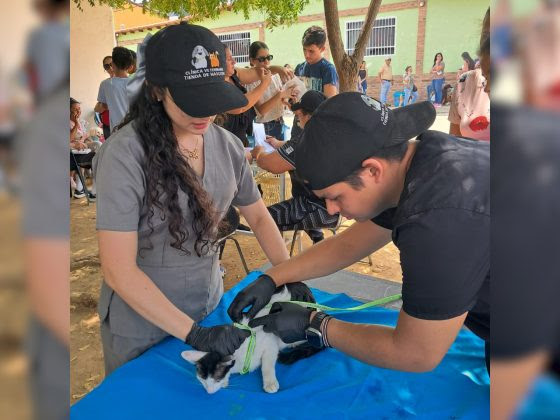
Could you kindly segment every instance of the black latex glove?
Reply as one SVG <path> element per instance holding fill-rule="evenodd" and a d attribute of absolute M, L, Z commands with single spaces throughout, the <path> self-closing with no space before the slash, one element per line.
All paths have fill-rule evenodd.
<path fill-rule="evenodd" d="M 239 348 L 246 338 L 250 335 L 249 331 L 237 328 L 232 325 L 223 325 L 211 327 L 203 327 L 194 322 L 191 330 L 185 339 L 185 343 L 190 345 L 197 350 L 208 352 L 216 352 L 223 356 L 231 355 Z"/>
<path fill-rule="evenodd" d="M 285 302 L 275 302 L 272 306 L 269 315 L 254 319 L 248 322 L 251 328 L 262 325 L 265 332 L 271 332 L 275 334 L 279 337 L 286 343 L 291 343 L 306 339 L 306 330 L 309 326 L 310 322 L 310 315 L 313 310 L 293 303 Z"/>
<path fill-rule="evenodd" d="M 233 321 L 238 322 L 240 321 L 243 315 L 243 310 L 250 305 L 251 307 L 247 314 L 250 320 L 256 315 L 256 313 L 266 306 L 270 300 L 271 296 L 276 292 L 276 285 L 270 276 L 263 274 L 237 294 L 233 301 L 228 308 L 228 314 Z"/>
<path fill-rule="evenodd" d="M 302 282 L 297 282 L 291 283 L 286 284 L 288 290 L 291 294 L 291 301 L 297 301 L 315 303 L 315 300 L 311 291 L 308 286 L 307 286 Z"/>

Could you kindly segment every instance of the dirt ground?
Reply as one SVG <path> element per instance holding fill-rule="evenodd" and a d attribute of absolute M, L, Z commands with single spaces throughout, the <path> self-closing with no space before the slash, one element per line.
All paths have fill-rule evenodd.
<path fill-rule="evenodd" d="M 71 307 L 71 404 L 77 401 L 103 380 L 104 372 L 101 344 L 99 334 L 99 321 L 96 308 L 102 277 L 99 260 L 95 228 L 95 203 L 88 206 L 85 199 L 71 201 L 71 274 L 70 279 Z M 394 245 L 390 244 L 372 255 L 373 266 L 363 263 L 354 264 L 349 269 L 355 272 L 400 282 L 402 275 L 399 262 L 399 253 Z M 244 272 L 234 245 L 228 242 L 225 249 L 222 264 L 226 269 L 224 285 L 227 291 L 244 277 Z M 266 263 L 266 258 L 255 238 L 237 235 L 250 270 L 256 269 Z M 312 245 L 309 238 L 304 234 L 303 249 Z"/>

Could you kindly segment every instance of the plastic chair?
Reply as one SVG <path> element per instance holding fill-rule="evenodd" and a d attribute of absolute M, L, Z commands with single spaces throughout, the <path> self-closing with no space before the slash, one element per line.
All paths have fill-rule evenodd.
<path fill-rule="evenodd" d="M 249 270 L 240 245 L 238 241 L 234 236 L 240 223 L 240 219 L 236 209 L 232 206 L 230 206 L 218 229 L 218 236 L 219 238 L 216 242 L 216 246 L 218 246 L 220 250 L 219 255 L 219 259 L 222 260 L 223 253 L 227 240 L 231 240 L 235 245 L 244 268 L 247 275 L 251 271 Z"/>

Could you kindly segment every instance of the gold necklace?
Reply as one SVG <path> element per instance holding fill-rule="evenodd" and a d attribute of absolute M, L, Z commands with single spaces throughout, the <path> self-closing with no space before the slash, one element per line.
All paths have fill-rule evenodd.
<path fill-rule="evenodd" d="M 198 144 L 198 138 L 194 149 L 192 150 L 187 149 L 186 147 L 180 146 L 181 151 L 186 153 L 186 154 L 189 159 L 193 159 L 195 160 L 199 159 Z"/>

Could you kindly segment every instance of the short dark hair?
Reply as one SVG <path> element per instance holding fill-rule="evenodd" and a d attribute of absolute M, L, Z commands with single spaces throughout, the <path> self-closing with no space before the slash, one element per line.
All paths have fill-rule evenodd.
<path fill-rule="evenodd" d="M 80 104 L 80 102 L 75 99 L 71 97 L 70 98 L 70 107 L 75 104 Z"/>
<path fill-rule="evenodd" d="M 305 46 L 316 45 L 321 48 L 325 45 L 326 41 L 326 34 L 323 28 L 316 26 L 310 26 L 304 33 L 302 39 L 302 45 Z"/>
<path fill-rule="evenodd" d="M 115 47 L 112 52 L 112 58 L 113 64 L 117 69 L 122 70 L 127 70 L 131 66 L 132 62 L 132 56 L 129 49 L 124 47 Z"/>
<path fill-rule="evenodd" d="M 261 41 L 255 41 L 250 45 L 249 50 L 249 57 L 253 59 L 257 58 L 258 51 L 261 49 L 269 49 L 266 43 L 265 43 Z"/>
<path fill-rule="evenodd" d="M 132 63 L 133 65 L 136 61 L 137 57 L 137 53 L 133 50 L 129 50 L 133 62 Z"/>
<path fill-rule="evenodd" d="M 112 56 L 110 55 L 106 56 L 105 56 L 102 61 L 103 64 L 107 58 L 111 58 L 112 61 Z"/>
<path fill-rule="evenodd" d="M 395 162 L 400 162 L 404 157 L 408 149 L 408 143 L 410 142 L 406 141 L 395 146 L 388 147 L 380 150 L 373 155 L 368 158 L 374 158 L 383 159 Z M 360 176 L 364 169 L 361 165 L 359 168 L 354 171 L 343 180 L 343 182 L 348 183 L 353 189 L 358 190 L 362 189 L 364 186 L 363 182 Z"/>

